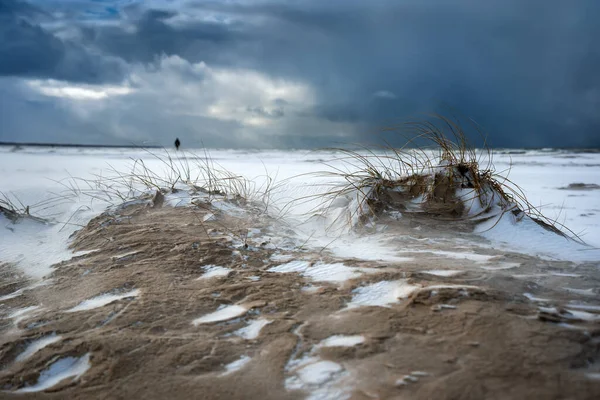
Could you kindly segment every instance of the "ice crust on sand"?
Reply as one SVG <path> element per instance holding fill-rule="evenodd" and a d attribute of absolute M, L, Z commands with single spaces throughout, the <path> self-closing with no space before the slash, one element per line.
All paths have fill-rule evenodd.
<path fill-rule="evenodd" d="M 222 373 L 221 376 L 225 376 L 233 373 L 243 368 L 247 363 L 251 361 L 251 357 L 244 355 L 238 359 L 226 365 L 225 366 L 225 372 Z"/>
<path fill-rule="evenodd" d="M 54 386 L 65 379 L 71 378 L 71 380 L 75 380 L 81 377 L 91 366 L 90 361 L 89 363 L 90 353 L 78 358 L 74 357 L 65 357 L 55 362 L 48 368 L 41 373 L 36 384 L 22 388 L 16 391 L 18 393 L 22 393 L 37 392 L 45 390 Z"/>
<path fill-rule="evenodd" d="M 354 290 L 352 299 L 347 306 L 349 308 L 354 308 L 364 306 L 373 306 L 388 307 L 392 304 L 396 303 L 400 299 L 406 298 L 411 295 L 414 291 L 419 289 L 422 286 L 408 284 L 407 280 L 398 280 L 396 281 L 383 281 L 360 287 Z"/>
<path fill-rule="evenodd" d="M 349 267 L 341 263 L 325 264 L 327 263 L 318 262 L 311 266 L 311 263 L 307 261 L 298 261 L 298 260 L 267 269 L 270 272 L 274 272 L 285 273 L 296 272 L 315 281 L 322 282 L 342 283 L 347 280 L 359 277 L 364 272 L 371 272 L 364 268 Z"/>
<path fill-rule="evenodd" d="M 125 293 L 117 294 L 103 294 L 84 301 L 78 305 L 66 311 L 67 312 L 74 312 L 93 309 L 97 308 L 102 307 L 116 301 L 127 298 L 136 297 L 140 294 L 140 289 L 136 289 Z"/>
<path fill-rule="evenodd" d="M 217 311 L 195 319 L 191 322 L 195 326 L 206 323 L 219 322 L 224 321 L 235 318 L 246 313 L 249 308 L 239 305 L 221 306 Z"/>
<path fill-rule="evenodd" d="M 224 267 L 213 265 L 208 265 L 203 267 L 205 273 L 197 279 L 207 279 L 215 277 L 224 277 L 229 275 L 232 271 L 232 270 Z"/>
<path fill-rule="evenodd" d="M 250 321 L 246 326 L 232 333 L 234 334 L 248 340 L 252 340 L 257 338 L 260 334 L 263 327 L 273 322 L 273 321 L 262 318 Z"/>
<path fill-rule="evenodd" d="M 365 337 L 361 335 L 335 335 L 329 337 L 318 344 L 317 347 L 352 347 L 359 344 L 363 343 L 365 341 Z"/>
<path fill-rule="evenodd" d="M 18 362 L 26 360 L 38 351 L 51 344 L 60 341 L 63 337 L 54 333 L 51 334 L 46 336 L 39 339 L 35 340 L 28 344 L 25 350 L 16 357 L 16 361 Z"/>

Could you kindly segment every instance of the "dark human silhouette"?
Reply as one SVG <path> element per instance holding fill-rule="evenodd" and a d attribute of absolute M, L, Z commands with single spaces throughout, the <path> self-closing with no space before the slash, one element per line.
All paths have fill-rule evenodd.
<path fill-rule="evenodd" d="M 175 142 L 174 143 L 177 150 L 178 150 L 181 144 L 180 140 L 178 139 L 180 138 L 176 138 Z"/>

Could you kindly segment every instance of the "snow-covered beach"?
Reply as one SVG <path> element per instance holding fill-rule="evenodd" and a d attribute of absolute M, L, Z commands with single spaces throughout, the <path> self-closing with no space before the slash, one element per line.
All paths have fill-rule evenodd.
<path fill-rule="evenodd" d="M 600 153 L 557 150 L 498 150 L 492 158 L 497 172 L 510 168 L 509 177 L 545 215 L 570 229 L 589 245 L 574 242 L 534 224 L 513 223 L 503 218 L 461 229 L 426 216 L 388 213 L 361 231 L 332 229 L 330 218 L 349 204 L 339 201 L 316 217 L 320 193 L 340 183 L 340 179 L 317 172 L 344 166 L 334 151 L 242 151 L 224 150 L 171 152 L 137 149 L 0 147 L 0 190 L 17 205 L 20 200 L 31 215 L 47 220 L 48 224 L 27 217 L 15 222 L 0 214 L 0 261 L 3 284 L 0 291 L 2 386 L 6 397 L 42 390 L 49 396 L 80 398 L 142 397 L 147 398 L 186 398 L 187 393 L 210 393 L 210 398 L 461 398 L 473 398 L 491 393 L 514 398 L 593 397 L 600 393 L 597 333 L 600 319 L 600 218 Z M 192 175 L 196 164 L 224 170 L 247 183 L 234 188 L 244 196 L 231 197 L 207 192 L 173 179 L 168 157 Z M 163 198 L 128 187 L 116 178 L 141 164 L 132 160 L 143 160 L 143 167 L 173 184 Z M 93 182 L 113 182 L 108 186 L 94 186 Z"/>

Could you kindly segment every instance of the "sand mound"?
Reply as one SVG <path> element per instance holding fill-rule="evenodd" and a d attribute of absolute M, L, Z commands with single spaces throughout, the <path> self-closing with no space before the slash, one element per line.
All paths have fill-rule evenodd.
<path fill-rule="evenodd" d="M 90 252 L 56 266 L 47 284 L 3 300 L 0 354 L 2 398 L 115 398 L 298 399 L 436 398 L 443 399 L 520 398 L 598 398 L 600 391 L 596 362 L 599 352 L 597 312 L 592 306 L 572 320 L 550 319 L 553 310 L 539 308 L 553 305 L 524 298 L 521 291 L 530 283 L 505 274 L 517 260 L 522 275 L 536 270 L 539 259 L 491 252 L 485 265 L 476 257 L 462 259 L 445 256 L 441 273 L 439 255 L 421 252 L 415 260 L 396 264 L 332 258 L 326 254 L 282 248 L 284 230 L 274 221 L 250 208 L 228 203 L 237 213 L 224 212 L 208 203 L 173 208 L 165 201 L 121 207 L 98 216 L 73 237 L 72 248 Z M 538 285 L 538 296 L 551 296 L 561 304 L 584 299 L 589 306 L 590 297 L 580 293 L 558 293 Z M 11 274 L 14 284 L 2 287 L 0 297 L 25 288 L 23 279 Z M 498 268 L 498 272 L 483 269 L 481 265 Z M 10 266 L 2 265 L 3 271 L 10 275 Z M 546 268 L 565 268 L 549 263 Z"/>

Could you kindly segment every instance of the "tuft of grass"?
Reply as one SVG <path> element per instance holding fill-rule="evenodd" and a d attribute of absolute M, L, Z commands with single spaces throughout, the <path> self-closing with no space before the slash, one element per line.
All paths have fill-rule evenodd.
<path fill-rule="evenodd" d="M 512 213 L 518 221 L 527 216 L 544 228 L 583 243 L 577 235 L 562 224 L 543 215 L 540 209 L 531 204 L 522 188 L 507 177 L 511 171 L 496 171 L 493 162 L 493 152 L 487 145 L 487 139 L 478 125 L 472 123 L 484 142 L 482 148 L 478 149 L 471 145 L 463 128 L 458 120 L 436 115 L 428 120 L 413 122 L 384 129 L 396 133 L 406 140 L 405 145 L 398 148 L 388 144 L 374 151 L 365 147 L 355 149 L 333 148 L 326 149 L 339 155 L 326 165 L 330 169 L 318 172 L 319 176 L 341 179 L 344 183 L 319 195 L 323 201 L 313 212 L 324 214 L 329 213 L 340 198 L 351 198 L 351 206 L 347 213 L 342 213 L 333 221 L 332 226 L 340 224 L 355 227 L 363 226 L 387 210 L 393 210 L 405 213 L 425 213 L 431 217 L 444 221 L 496 219 L 492 229 L 505 213 Z"/>

